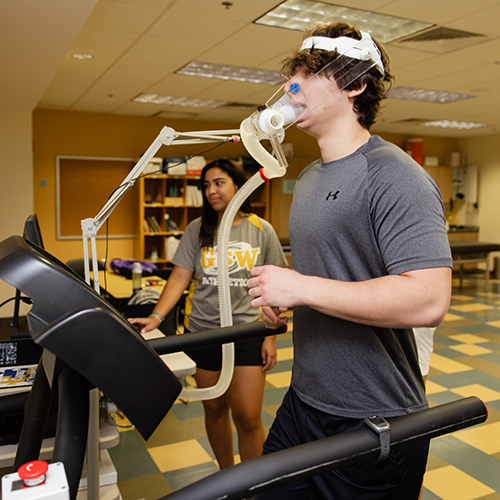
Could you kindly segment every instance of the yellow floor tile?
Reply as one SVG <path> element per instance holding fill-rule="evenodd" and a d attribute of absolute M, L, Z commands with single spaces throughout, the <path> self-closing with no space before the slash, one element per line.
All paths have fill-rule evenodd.
<path fill-rule="evenodd" d="M 165 472 L 198 465 L 212 461 L 211 457 L 198 442 L 196 439 L 155 447 L 149 448 L 148 450 L 154 461 L 161 472 Z"/>
<path fill-rule="evenodd" d="M 290 347 L 286 348 L 282 348 L 277 350 L 277 356 L 278 361 L 287 360 L 293 359 L 293 347 Z"/>
<path fill-rule="evenodd" d="M 474 297 L 472 297 L 464 295 L 453 295 L 453 299 L 456 300 L 465 302 L 468 301 L 474 300 Z"/>
<path fill-rule="evenodd" d="M 475 344 L 469 344 L 461 344 L 453 346 L 448 346 L 452 349 L 469 356 L 475 356 L 492 353 L 493 351 L 489 349 L 479 346 Z"/>
<path fill-rule="evenodd" d="M 444 322 L 448 322 L 461 320 L 465 319 L 463 317 L 455 314 L 447 313 L 446 313 L 444 318 L 443 321 Z"/>
<path fill-rule="evenodd" d="M 437 354 L 432 352 L 430 363 L 430 367 L 438 370 L 447 374 L 473 370 L 473 368 L 466 365 L 462 363 L 456 361 Z"/>
<path fill-rule="evenodd" d="M 464 386 L 451 389 L 451 391 L 464 397 L 475 396 L 481 399 L 482 401 L 487 402 L 495 401 L 500 399 L 500 393 L 496 391 L 483 386 L 479 384 L 472 384 L 470 385 Z"/>
<path fill-rule="evenodd" d="M 479 343 L 488 342 L 489 340 L 480 336 L 472 334 L 456 334 L 458 335 L 454 335 L 450 336 L 450 338 L 459 342 L 461 342 L 471 344 L 475 344 Z"/>
<path fill-rule="evenodd" d="M 266 381 L 273 385 L 274 387 L 278 388 L 289 387 L 291 380 L 291 371 L 287 371 L 285 372 L 273 373 L 266 375 Z"/>
<path fill-rule="evenodd" d="M 424 487 L 426 488 L 443 500 L 472 500 L 477 499 L 488 494 L 495 493 L 494 490 L 483 484 L 472 477 L 453 466 L 450 465 L 426 472 L 424 479 Z"/>
<path fill-rule="evenodd" d="M 116 425 L 117 427 L 119 432 L 123 432 L 128 431 L 134 428 L 134 427 L 128 419 L 123 413 L 119 412 L 115 413 Z"/>
<path fill-rule="evenodd" d="M 447 388 L 436 383 L 428 379 L 426 382 L 426 394 L 428 395 L 447 391 L 448 389 Z"/>
<path fill-rule="evenodd" d="M 454 434 L 456 438 L 490 455 L 500 452 L 500 422 L 496 422 L 491 424 L 485 424 L 458 432 Z"/>
<path fill-rule="evenodd" d="M 496 308 L 493 306 L 488 305 L 479 303 L 474 303 L 472 304 L 466 304 L 455 306 L 450 306 L 450 309 L 453 310 L 461 312 L 475 312 L 494 309 Z"/>

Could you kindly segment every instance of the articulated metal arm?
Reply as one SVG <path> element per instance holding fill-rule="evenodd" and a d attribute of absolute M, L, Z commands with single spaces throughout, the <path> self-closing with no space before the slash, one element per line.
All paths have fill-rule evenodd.
<path fill-rule="evenodd" d="M 113 193 L 98 215 L 93 218 L 84 219 L 81 223 L 84 247 L 84 260 L 85 278 L 88 284 L 90 283 L 88 244 L 90 239 L 94 284 L 95 291 L 99 292 L 98 268 L 96 244 L 95 242 L 96 234 L 128 191 L 134 184 L 161 146 L 174 144 L 176 145 L 205 143 L 216 142 L 239 142 L 239 130 L 202 131 L 198 132 L 190 132 L 180 133 L 169 127 L 164 127 L 145 153 L 140 159 L 121 184 Z"/>

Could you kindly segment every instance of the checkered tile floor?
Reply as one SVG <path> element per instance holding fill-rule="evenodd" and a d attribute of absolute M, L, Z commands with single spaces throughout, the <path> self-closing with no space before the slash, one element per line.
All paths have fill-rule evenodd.
<path fill-rule="evenodd" d="M 484 424 L 435 439 L 431 443 L 429 460 L 424 482 L 422 500 L 500 500 L 500 300 L 498 280 L 491 280 L 489 293 L 484 292 L 484 282 L 480 275 L 468 277 L 459 292 L 458 281 L 454 281 L 453 296 L 449 311 L 435 335 L 435 349 L 431 359 L 431 368 L 427 383 L 428 400 L 431 406 L 472 395 L 477 396 L 488 404 L 489 418 Z M 133 430 L 121 431 L 119 445 L 109 451 L 118 473 L 118 484 L 123 500 L 154 500 L 219 470 L 204 431 L 202 403 L 198 402 L 177 402 L 147 443 Z M 266 430 L 270 425 L 290 382 L 293 351 L 290 333 L 278 337 L 279 361 L 274 370 L 268 374 L 262 414 Z"/>

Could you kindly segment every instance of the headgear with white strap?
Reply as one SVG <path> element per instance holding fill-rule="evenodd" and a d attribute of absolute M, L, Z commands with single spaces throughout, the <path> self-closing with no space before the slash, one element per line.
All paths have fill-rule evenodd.
<path fill-rule="evenodd" d="M 314 36 L 304 39 L 300 50 L 315 48 L 316 49 L 330 51 L 337 51 L 339 55 L 363 61 L 371 60 L 383 76 L 385 72 L 380 52 L 370 35 L 366 32 L 361 31 L 362 39 L 358 40 L 348 37 L 344 37 L 332 38 L 320 36 Z"/>
<path fill-rule="evenodd" d="M 339 56 L 326 65 L 313 75 L 300 82 L 287 81 L 266 103 L 262 109 L 250 117 L 253 121 L 256 130 L 264 136 L 276 135 L 277 131 L 283 131 L 320 106 L 337 93 L 344 89 L 372 68 L 376 67 L 384 78 L 385 72 L 380 51 L 370 35 L 365 32 L 361 31 L 361 40 L 343 36 L 336 38 L 317 36 L 308 37 L 303 41 L 300 51 L 308 49 L 316 49 L 328 51 L 336 51 Z M 335 69 L 334 73 L 343 70 L 350 61 L 341 60 L 341 56 L 359 61 L 354 67 L 350 67 L 346 70 L 339 88 L 323 85 L 315 85 L 315 82 L 321 81 L 320 77 L 327 68 Z M 282 90 L 286 91 L 283 96 L 274 101 Z M 297 99 L 291 100 L 290 95 L 295 96 L 300 93 Z M 366 61 L 370 64 L 362 64 Z M 311 93 L 307 90 L 311 88 Z"/>

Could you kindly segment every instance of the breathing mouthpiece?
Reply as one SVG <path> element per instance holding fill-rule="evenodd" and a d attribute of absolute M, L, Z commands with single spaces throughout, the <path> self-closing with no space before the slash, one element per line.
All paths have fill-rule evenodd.
<path fill-rule="evenodd" d="M 264 134 L 271 137 L 277 135 L 287 125 L 297 120 L 298 117 L 303 110 L 303 106 L 296 106 L 287 104 L 283 106 L 275 108 L 268 108 L 258 114 L 256 124 L 259 130 Z"/>

